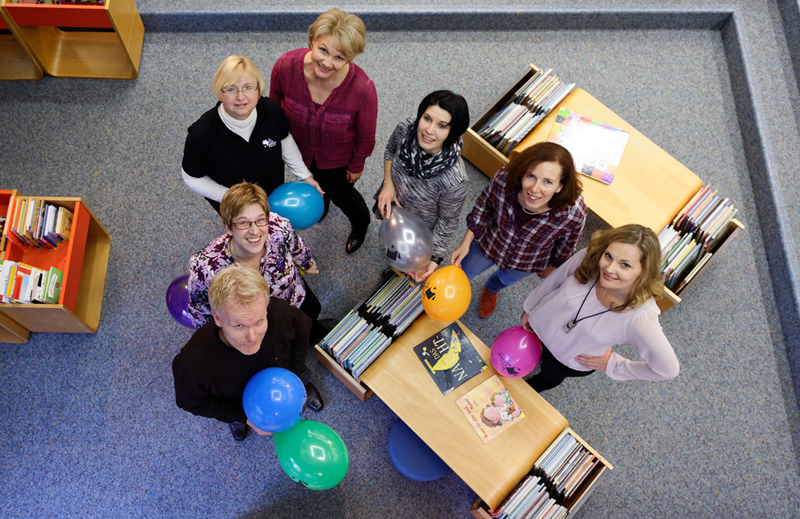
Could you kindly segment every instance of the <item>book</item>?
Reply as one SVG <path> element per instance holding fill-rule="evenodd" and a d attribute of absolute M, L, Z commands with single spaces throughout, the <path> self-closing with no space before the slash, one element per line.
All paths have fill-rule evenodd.
<path fill-rule="evenodd" d="M 494 375 L 456 401 L 456 403 L 483 442 L 487 443 L 500 434 L 523 419 L 525 415 L 511 395 L 503 385 L 498 376 Z"/>
<path fill-rule="evenodd" d="M 55 267 L 51 267 L 49 270 L 44 299 L 45 303 L 54 304 L 59 304 L 60 295 L 63 279 L 63 272 Z"/>
<path fill-rule="evenodd" d="M 453 323 L 414 347 L 414 351 L 444 396 L 474 376 L 488 368 L 458 323 Z"/>
<path fill-rule="evenodd" d="M 628 133 L 617 128 L 576 113 L 566 108 L 560 108 L 547 141 L 554 142 L 569 150 L 573 157 L 577 171 L 584 175 L 607 184 L 611 184 L 614 178 L 614 174 L 618 168 L 629 137 Z"/>

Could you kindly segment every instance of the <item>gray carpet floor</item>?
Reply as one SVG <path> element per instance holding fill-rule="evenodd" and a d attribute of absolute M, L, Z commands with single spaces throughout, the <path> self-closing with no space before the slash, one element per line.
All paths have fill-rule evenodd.
<path fill-rule="evenodd" d="M 179 172 L 186 127 L 214 103 L 209 83 L 221 59 L 234 52 L 251 56 L 267 76 L 277 56 L 306 42 L 302 31 L 230 33 L 153 32 L 146 34 L 140 76 L 135 82 L 46 78 L 37 82 L 0 82 L 0 186 L 19 189 L 24 195 L 81 196 L 113 237 L 100 331 L 96 335 L 33 334 L 29 344 L 0 347 L 0 517 L 340 517 L 345 518 L 466 517 L 476 495 L 453 474 L 431 483 L 411 482 L 396 472 L 389 459 L 386 440 L 395 415 L 375 397 L 362 404 L 310 355 L 307 364 L 328 405 L 323 412 L 305 416 L 330 425 L 347 442 L 351 469 L 341 485 L 324 493 L 307 490 L 283 475 L 271 439 L 254 437 L 235 445 L 223 424 L 190 415 L 175 406 L 170 361 L 192 334 L 170 318 L 163 299 L 167 285 L 188 270 L 188 257 L 223 231 L 215 212 L 183 184 Z M 600 374 L 568 382 L 544 395 L 579 434 L 615 466 L 580 512 L 591 518 L 800 517 L 800 482 L 797 457 L 798 414 L 760 227 L 754 185 L 743 150 L 747 132 L 739 125 L 723 40 L 716 30 L 542 30 L 533 31 L 480 31 L 370 32 L 367 52 L 356 60 L 377 84 L 380 106 L 376 148 L 357 187 L 370 200 L 381 178 L 383 146 L 396 123 L 413 114 L 420 99 L 434 89 L 449 88 L 467 97 L 473 119 L 531 63 L 554 68 L 599 99 L 694 172 L 734 200 L 747 227 L 686 294 L 685 301 L 662 316 L 661 323 L 681 362 L 681 375 L 670 383 L 615 382 Z M 351 257 L 343 251 L 350 225 L 334 207 L 325 222 L 301 233 L 316 255 L 321 273 L 308 279 L 323 305 L 323 317 L 340 317 L 366 294 L 386 266 L 377 250 L 377 224 L 372 224 L 366 245 Z M 499 310 L 488 321 L 477 318 L 477 295 L 462 321 L 488 344 L 504 328 L 517 324 L 522 302 L 537 281 L 527 280 L 501 293 Z M 791 106 L 796 94 L 781 77 L 775 84 L 788 129 L 779 147 L 790 146 L 798 137 Z M 470 165 L 469 206 L 489 180 Z M 772 32 L 749 45 L 773 48 Z M 776 23 L 773 7 L 762 6 L 768 28 Z M 591 215 L 585 237 L 605 225 Z M 155 2 L 140 0 L 140 9 L 156 11 Z M 473 280 L 473 293 L 478 293 L 486 275 Z M 762 67 L 781 67 L 781 54 Z M 635 359 L 632 347 L 617 350 Z M 178 11 L 183 2 L 164 3 Z M 798 188 L 786 187 L 787 199 Z"/>

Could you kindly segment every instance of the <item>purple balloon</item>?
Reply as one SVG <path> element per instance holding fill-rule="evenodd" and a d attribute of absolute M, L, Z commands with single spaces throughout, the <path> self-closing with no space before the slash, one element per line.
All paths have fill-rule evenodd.
<path fill-rule="evenodd" d="M 518 378 L 529 374 L 535 369 L 541 359 L 542 351 L 542 343 L 534 333 L 527 331 L 520 326 L 515 326 L 501 332 L 494 341 L 491 348 L 491 361 L 496 371 L 505 377 Z"/>
<path fill-rule="evenodd" d="M 189 275 L 184 275 L 173 280 L 169 286 L 166 295 L 166 303 L 170 314 L 177 322 L 191 329 L 195 329 L 195 326 L 188 312 L 188 308 L 190 300 L 188 288 L 188 281 Z"/>

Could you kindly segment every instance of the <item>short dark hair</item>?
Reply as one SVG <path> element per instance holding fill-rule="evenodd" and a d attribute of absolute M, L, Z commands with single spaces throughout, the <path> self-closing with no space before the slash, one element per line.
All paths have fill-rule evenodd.
<path fill-rule="evenodd" d="M 542 142 L 534 145 L 520 152 L 513 154 L 510 162 L 507 167 L 506 186 L 513 191 L 520 191 L 522 187 L 522 179 L 524 175 L 537 167 L 542 162 L 557 162 L 561 167 L 560 181 L 562 186 L 561 191 L 554 194 L 548 205 L 554 209 L 560 209 L 568 207 L 574 204 L 582 192 L 582 185 L 577 173 L 571 153 L 561 145 L 550 142 Z"/>
<path fill-rule="evenodd" d="M 449 134 L 442 147 L 449 147 L 459 139 L 466 131 L 469 126 L 469 111 L 467 102 L 464 97 L 449 90 L 439 90 L 430 93 L 419 104 L 417 116 L 413 128 L 415 135 L 422 116 L 427 108 L 431 106 L 438 106 L 449 113 L 451 117 L 449 128 Z"/>

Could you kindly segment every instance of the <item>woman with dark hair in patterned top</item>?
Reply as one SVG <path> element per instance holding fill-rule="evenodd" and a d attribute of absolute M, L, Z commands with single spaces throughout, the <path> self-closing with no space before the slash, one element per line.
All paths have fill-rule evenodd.
<path fill-rule="evenodd" d="M 462 267 L 470 280 L 493 265 L 499 266 L 487 280 L 483 288 L 479 305 L 479 317 L 486 318 L 493 313 L 499 291 L 534 273 L 546 277 L 574 254 L 575 248 L 583 233 L 587 209 L 581 195 L 582 187 L 570 152 L 558 144 L 545 142 L 530 147 L 514 156 L 508 165 L 498 171 L 480 195 L 467 218 L 468 230 L 462 242 L 451 255 L 451 264 Z"/>
<path fill-rule="evenodd" d="M 384 181 L 374 196 L 376 203 L 372 210 L 378 218 L 389 218 L 392 204 L 411 210 L 425 222 L 433 233 L 433 250 L 430 262 L 418 271 L 408 274 L 417 282 L 427 279 L 441 263 L 456 231 L 461 212 L 467 193 L 467 176 L 461 155 L 462 141 L 461 137 L 469 126 L 469 112 L 467 102 L 463 97 L 448 90 L 440 90 L 428 94 L 419 105 L 416 119 L 410 118 L 398 124 L 388 141 L 384 156 Z"/>

